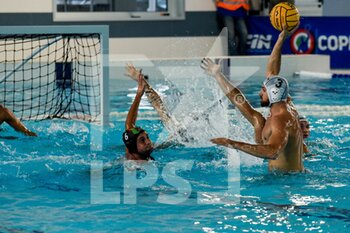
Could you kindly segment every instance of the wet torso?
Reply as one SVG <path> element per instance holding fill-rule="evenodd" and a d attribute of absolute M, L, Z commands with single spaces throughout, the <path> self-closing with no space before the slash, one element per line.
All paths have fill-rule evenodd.
<path fill-rule="evenodd" d="M 286 172 L 295 171 L 302 171 L 304 170 L 302 158 L 303 152 L 303 141 L 302 134 L 299 127 L 298 114 L 296 110 L 292 106 L 288 105 L 284 105 L 277 115 L 269 116 L 266 121 L 262 133 L 263 143 L 266 144 L 270 138 L 272 130 L 271 131 L 272 123 L 272 117 L 278 117 L 278 120 L 282 121 L 286 123 L 285 129 L 280 130 L 287 130 L 287 143 L 283 150 L 279 153 L 277 159 L 273 160 L 269 160 L 269 170 L 277 170 Z"/>

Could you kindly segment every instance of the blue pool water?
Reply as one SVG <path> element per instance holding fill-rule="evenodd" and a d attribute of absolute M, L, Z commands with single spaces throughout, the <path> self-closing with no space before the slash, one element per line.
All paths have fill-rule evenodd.
<path fill-rule="evenodd" d="M 311 124 L 311 135 L 307 142 L 312 153 L 316 155 L 305 159 L 304 164 L 308 172 L 301 174 L 272 174 L 267 171 L 267 162 L 239 153 L 240 165 L 238 193 L 233 196 L 237 199 L 231 200 L 228 190 L 228 175 L 238 162 L 227 155 L 234 152 L 210 145 L 206 140 L 184 146 L 177 145 L 153 152 L 156 161 L 153 165 L 162 174 L 171 161 L 193 161 L 191 168 L 176 172 L 178 176 L 187 181 L 191 188 L 183 202 L 176 204 L 163 204 L 156 200 L 162 194 L 174 195 L 178 190 L 159 176 L 154 184 L 137 190 L 137 204 L 124 204 L 127 194 L 123 193 L 124 171 L 122 163 L 119 159 L 125 156 L 121 138 L 125 117 L 135 91 L 135 82 L 118 79 L 113 79 L 111 83 L 111 126 L 103 130 L 96 125 L 83 122 L 60 120 L 33 122 L 24 123 L 40 135 L 36 138 L 31 138 L 20 135 L 4 124 L 0 133 L 0 232 L 232 232 L 263 232 L 267 231 L 280 232 L 345 232 L 350 226 L 350 184 L 349 180 L 350 168 L 350 79 L 316 80 L 302 80 L 291 77 L 290 84 L 294 101 L 301 113 L 307 116 Z M 104 161 L 103 184 L 105 193 L 120 192 L 121 204 L 91 204 L 91 165 L 95 160 Z M 142 104 L 138 123 L 148 131 L 153 142 L 161 142 L 165 139 L 158 135 L 164 133 L 164 128 L 157 115 L 144 100 Z M 229 135 L 242 140 L 252 140 L 252 129 L 232 107 L 228 107 L 228 125 L 236 130 Z M 240 87 L 254 106 L 259 106 L 258 93 L 262 79 L 251 78 L 242 83 Z M 170 95 L 169 83 L 162 80 L 151 81 L 155 88 L 165 95 Z M 209 130 L 210 125 L 199 122 L 198 132 L 204 137 L 218 134 Z M 228 199 L 218 203 L 214 192 L 227 192 Z M 198 200 L 203 197 L 203 192 L 207 204 L 198 204 Z M 102 142 L 94 139 L 104 134 Z M 225 129 L 218 127 L 219 134 Z M 146 174 L 139 174 L 141 180 Z M 199 87 L 196 92 L 205 90 Z"/>

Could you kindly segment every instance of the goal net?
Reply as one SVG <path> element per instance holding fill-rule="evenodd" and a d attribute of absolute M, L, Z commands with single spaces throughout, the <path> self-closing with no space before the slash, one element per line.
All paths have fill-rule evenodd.
<path fill-rule="evenodd" d="M 102 35 L 98 32 L 87 32 L 78 28 L 67 28 L 62 32 L 53 32 L 47 33 L 39 27 L 43 32 L 23 33 L 19 31 L 0 35 L 0 103 L 13 111 L 18 118 L 28 120 L 37 120 L 57 118 L 74 119 L 89 121 L 104 121 L 102 118 L 106 109 L 106 100 L 102 97 L 107 96 L 108 89 L 104 90 L 108 77 L 104 78 L 108 73 L 104 74 L 103 60 Z M 38 29 L 28 30 L 29 31 L 38 31 Z M 82 32 L 73 32 L 78 29 Z M 48 31 L 56 31 L 51 29 Z"/>

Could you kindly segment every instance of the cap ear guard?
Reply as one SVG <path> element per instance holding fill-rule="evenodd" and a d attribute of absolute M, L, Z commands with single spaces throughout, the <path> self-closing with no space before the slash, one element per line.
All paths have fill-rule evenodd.
<path fill-rule="evenodd" d="M 137 139 L 139 135 L 143 132 L 145 132 L 142 128 L 138 127 L 134 127 L 134 128 L 129 129 L 124 132 L 122 136 L 124 138 L 122 138 L 125 145 L 128 149 L 130 153 L 137 153 Z"/>

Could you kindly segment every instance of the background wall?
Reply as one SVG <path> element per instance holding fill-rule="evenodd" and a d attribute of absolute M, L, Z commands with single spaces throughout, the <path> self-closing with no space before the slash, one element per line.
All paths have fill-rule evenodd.
<path fill-rule="evenodd" d="M 138 54 L 152 59 L 157 58 L 198 57 L 202 57 L 207 55 L 220 31 L 217 27 L 216 19 L 215 6 L 212 0 L 185 0 L 186 6 L 186 19 L 177 21 L 154 21 L 94 22 L 53 22 L 52 11 L 52 0 L 0 0 L 0 26 L 27 25 L 32 25 L 97 24 L 110 25 L 110 52 L 115 55 Z M 325 15 L 350 15 L 350 0 L 324 0 L 324 5 L 323 10 Z M 296 0 L 296 4 L 306 4 L 306 0 L 301 0 Z M 307 9 L 307 6 L 302 6 L 300 10 Z M 307 0 L 311 2 L 317 0 Z"/>
<path fill-rule="evenodd" d="M 50 0 L 0 0 L 0 13 L 25 13 L 23 12 L 30 13 L 37 13 L 37 12 L 41 13 L 45 12 L 50 13 L 52 12 L 52 1 Z"/>
<path fill-rule="evenodd" d="M 324 0 L 323 15 L 326 16 L 350 16 L 350 1 L 348 0 Z"/>
<path fill-rule="evenodd" d="M 126 21 L 122 22 L 118 21 L 100 22 L 53 22 L 52 11 L 52 0 L 0 0 L 0 26 L 30 25 L 59 25 L 70 24 L 74 25 L 81 24 L 101 24 L 110 26 L 110 53 L 115 55 L 138 54 L 152 59 L 157 58 L 170 58 L 191 56 L 200 57 L 205 56 L 219 33 L 216 23 L 215 6 L 212 0 L 186 0 L 186 19 L 177 21 Z"/>

